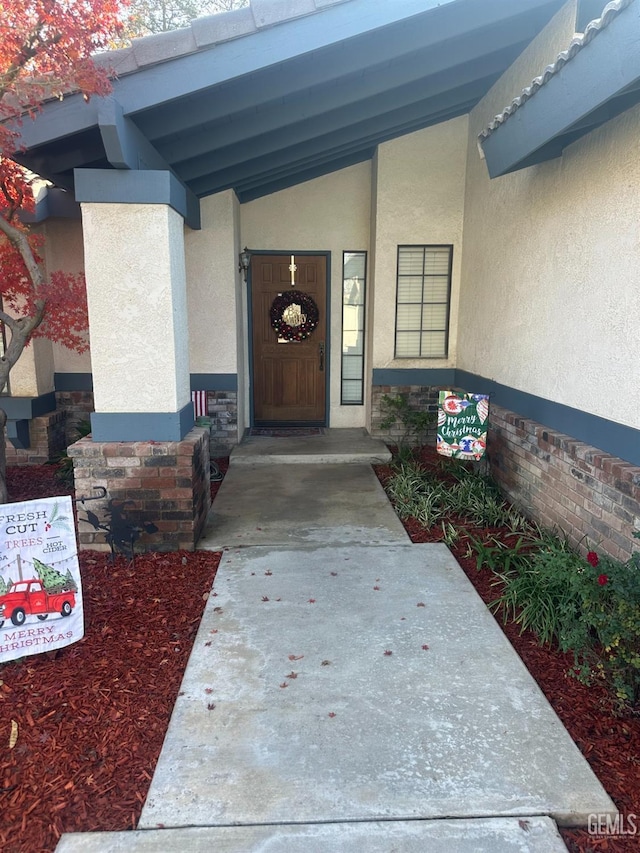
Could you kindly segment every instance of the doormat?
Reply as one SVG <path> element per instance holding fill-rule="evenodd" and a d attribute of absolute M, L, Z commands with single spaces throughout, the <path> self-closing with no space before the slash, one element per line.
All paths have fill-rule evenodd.
<path fill-rule="evenodd" d="M 324 434 L 324 429 L 320 427 L 293 427 L 289 428 L 283 427 L 272 428 L 254 427 L 249 430 L 249 436 L 276 437 L 281 437 L 286 438 L 304 436 L 315 436 Z"/>

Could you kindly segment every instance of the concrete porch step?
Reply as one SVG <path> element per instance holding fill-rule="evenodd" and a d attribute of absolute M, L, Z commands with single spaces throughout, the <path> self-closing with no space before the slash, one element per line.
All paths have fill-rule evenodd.
<path fill-rule="evenodd" d="M 484 853 L 567 853 L 554 821 L 547 817 L 534 816 L 525 818 L 490 818 L 417 821 L 399 821 L 253 826 L 197 827 L 98 833 L 63 834 L 55 853 L 183 853 L 188 850 L 192 853 L 259 853 L 267 850 L 271 853 L 388 853 L 392 850 L 396 853 Z"/>
<path fill-rule="evenodd" d="M 330 463 L 383 464 L 391 460 L 391 453 L 382 440 L 372 438 L 364 428 L 333 429 L 325 429 L 321 435 L 284 437 L 247 436 L 231 451 L 231 461 L 233 465 L 282 464 L 325 464 Z"/>

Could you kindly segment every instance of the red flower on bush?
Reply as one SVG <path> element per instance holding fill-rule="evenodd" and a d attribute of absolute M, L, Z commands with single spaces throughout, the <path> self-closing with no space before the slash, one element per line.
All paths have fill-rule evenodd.
<path fill-rule="evenodd" d="M 602 586 L 606 585 L 608 581 L 608 576 L 605 574 L 600 574 L 598 578 L 598 584 Z"/>
<path fill-rule="evenodd" d="M 593 567 L 597 566 L 599 562 L 599 558 L 596 552 L 590 550 L 587 555 L 587 560 Z"/>

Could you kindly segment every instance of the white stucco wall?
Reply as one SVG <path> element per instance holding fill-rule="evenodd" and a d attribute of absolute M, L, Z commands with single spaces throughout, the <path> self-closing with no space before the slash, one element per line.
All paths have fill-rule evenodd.
<path fill-rule="evenodd" d="M 242 439 L 245 427 L 249 424 L 250 416 L 249 389 L 246 381 L 247 367 L 248 316 L 247 289 L 243 274 L 239 271 L 237 262 L 234 266 L 235 274 L 235 310 L 237 374 L 238 379 L 237 406 L 238 442 Z M 233 204 L 234 232 L 238 237 L 236 261 L 243 245 L 239 239 L 241 227 L 240 203 L 233 192 Z"/>
<path fill-rule="evenodd" d="M 45 222 L 46 246 L 46 265 L 49 272 L 58 270 L 70 273 L 78 273 L 83 271 L 84 267 L 83 235 L 81 220 L 61 219 L 50 219 Z M 53 364 L 56 372 L 73 373 L 91 373 L 91 360 L 89 351 L 79 354 L 57 343 L 53 343 Z"/>
<path fill-rule="evenodd" d="M 331 252 L 330 399 L 329 425 L 333 427 L 365 426 L 365 406 L 340 406 L 342 295 L 342 252 L 347 251 L 369 251 L 370 197 L 371 164 L 366 162 L 245 204 L 241 206 L 241 241 L 254 251 L 271 250 L 295 253 L 305 251 Z"/>
<path fill-rule="evenodd" d="M 235 208 L 237 203 L 233 189 L 201 200 L 201 231 L 185 230 L 185 241 L 189 327 L 189 348 L 190 368 L 192 373 L 237 373 L 236 291 L 239 276 L 237 271 L 239 247 Z"/>
<path fill-rule="evenodd" d="M 640 108 L 633 108 L 567 148 L 561 158 L 491 181 L 477 151 L 476 136 L 569 42 L 573 33 L 572 2 L 478 106 L 470 117 L 461 301 L 458 367 L 484 376 L 514 388 L 638 428 L 640 416 L 634 391 L 639 379 L 637 341 L 640 324 L 640 201 Z"/>
<path fill-rule="evenodd" d="M 54 386 L 52 342 L 43 338 L 36 338 L 29 343 L 12 369 L 9 382 L 11 397 L 35 397 L 52 391 Z"/>
<path fill-rule="evenodd" d="M 182 217 L 166 205 L 84 203 L 82 207 L 87 288 L 91 334 L 95 411 L 102 413 L 177 412 L 190 401 L 186 283 L 184 252 L 184 229 Z"/>
<path fill-rule="evenodd" d="M 244 386 L 244 347 L 246 320 L 245 287 L 242 275 L 238 270 L 238 257 L 241 250 L 239 203 L 233 189 L 201 199 L 201 231 L 185 230 L 185 241 L 189 335 L 189 357 L 191 374 L 233 374 L 238 376 L 238 423 L 240 440 L 245 424 L 245 400 L 247 392 Z"/>
<path fill-rule="evenodd" d="M 373 355 L 372 364 L 373 368 L 438 368 L 455 366 L 459 283 L 460 279 L 467 138 L 467 119 L 466 115 L 380 145 L 375 163 L 377 192 L 374 202 L 375 244 L 374 252 L 373 313 L 374 331 L 372 337 Z M 450 320 L 449 354 L 447 359 L 394 359 L 395 313 L 397 277 L 397 247 L 401 244 L 453 244 L 452 290 Z"/>
<path fill-rule="evenodd" d="M 81 356 L 45 338 L 35 338 L 25 349 L 11 372 L 10 387 L 12 396 L 38 396 L 52 391 L 54 387 L 54 371 L 60 369 L 75 370 L 81 372 L 90 371 L 90 360 L 87 353 Z M 43 252 L 45 269 L 49 273 L 59 270 L 74 273 L 80 272 L 83 267 L 82 240 L 82 229 L 79 221 L 53 219 L 33 229 L 45 237 Z M 59 363 L 69 365 L 65 368 L 60 368 Z"/>

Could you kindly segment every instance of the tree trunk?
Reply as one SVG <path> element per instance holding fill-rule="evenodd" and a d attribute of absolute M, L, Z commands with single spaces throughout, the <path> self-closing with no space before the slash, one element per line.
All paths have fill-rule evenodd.
<path fill-rule="evenodd" d="M 6 412 L 0 408 L 0 504 L 8 503 L 8 493 L 6 483 L 6 433 L 5 429 L 7 418 Z"/>

